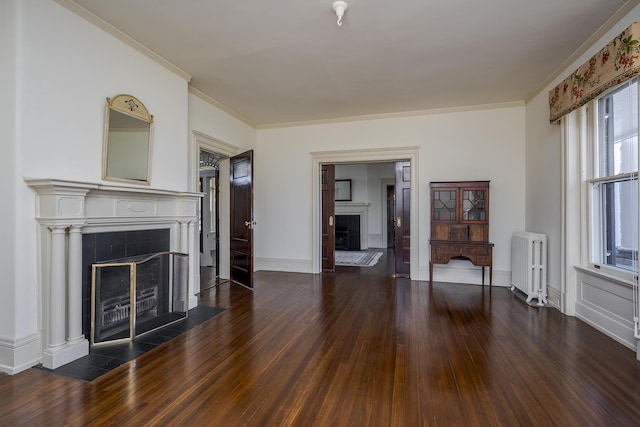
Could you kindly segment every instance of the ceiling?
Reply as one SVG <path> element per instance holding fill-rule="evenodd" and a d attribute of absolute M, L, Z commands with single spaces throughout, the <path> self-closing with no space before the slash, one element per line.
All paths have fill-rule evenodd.
<path fill-rule="evenodd" d="M 622 7 L 637 4 L 638 0 L 414 0 L 347 0 L 349 6 L 340 27 L 332 8 L 333 0 L 188 0 L 72 0 L 78 4 L 191 75 L 191 86 L 221 104 L 252 125 L 259 127 L 288 123 L 522 101 L 532 96 L 548 78 Z"/>

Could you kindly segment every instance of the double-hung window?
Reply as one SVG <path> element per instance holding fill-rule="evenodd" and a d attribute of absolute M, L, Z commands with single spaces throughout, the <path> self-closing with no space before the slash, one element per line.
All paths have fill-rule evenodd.
<path fill-rule="evenodd" d="M 589 262 L 594 268 L 603 270 L 611 274 L 632 279 L 637 273 L 638 243 L 638 151 L 638 79 L 634 78 L 599 97 L 591 104 L 593 110 L 590 143 L 588 153 L 587 186 L 590 190 L 589 199 L 590 208 L 589 217 Z"/>

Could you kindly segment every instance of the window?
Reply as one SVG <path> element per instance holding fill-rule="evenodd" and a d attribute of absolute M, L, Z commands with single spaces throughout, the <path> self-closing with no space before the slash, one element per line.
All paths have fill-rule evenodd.
<path fill-rule="evenodd" d="M 638 240 L 638 80 L 634 79 L 623 84 L 599 98 L 593 103 L 592 141 L 591 160 L 587 182 L 590 189 L 590 262 L 597 268 L 610 268 L 614 273 L 637 272 Z"/>

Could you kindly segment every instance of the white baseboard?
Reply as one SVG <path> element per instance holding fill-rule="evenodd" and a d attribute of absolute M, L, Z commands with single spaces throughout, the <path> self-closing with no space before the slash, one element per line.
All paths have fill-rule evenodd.
<path fill-rule="evenodd" d="M 38 332 L 25 337 L 15 339 L 4 337 L 0 337 L 0 371 L 12 375 L 16 374 L 40 363 L 41 359 L 41 334 Z"/>
<path fill-rule="evenodd" d="M 561 310 L 560 304 L 561 298 L 561 290 L 553 287 L 549 285 L 547 285 L 547 298 L 548 304 L 559 310 Z"/>
<path fill-rule="evenodd" d="M 260 258 L 256 258 L 254 271 L 277 271 L 286 272 L 309 273 L 313 273 L 312 264 L 312 260 L 286 259 Z"/>

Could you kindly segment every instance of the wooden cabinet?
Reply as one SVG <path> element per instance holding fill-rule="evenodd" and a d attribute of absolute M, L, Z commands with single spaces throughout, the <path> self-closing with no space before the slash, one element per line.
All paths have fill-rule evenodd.
<path fill-rule="evenodd" d="M 431 216 L 430 261 L 429 266 L 430 282 L 433 282 L 433 264 L 446 264 L 452 259 L 467 259 L 477 266 L 482 267 L 482 282 L 484 286 L 484 275 L 485 267 L 489 267 L 490 287 L 492 283 L 492 256 L 493 244 L 488 241 L 489 235 L 489 181 L 452 181 L 450 182 L 434 182 L 430 183 L 431 197 Z"/>

